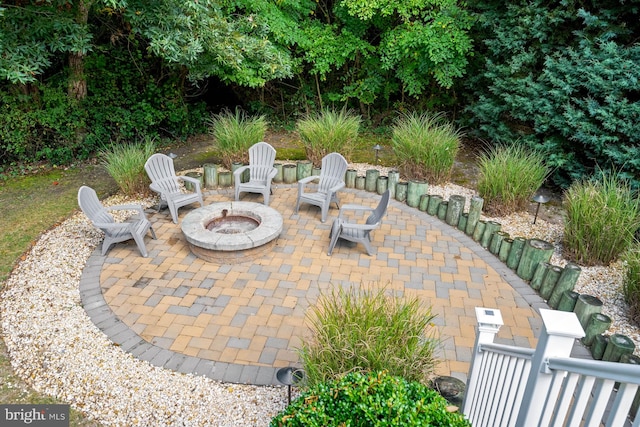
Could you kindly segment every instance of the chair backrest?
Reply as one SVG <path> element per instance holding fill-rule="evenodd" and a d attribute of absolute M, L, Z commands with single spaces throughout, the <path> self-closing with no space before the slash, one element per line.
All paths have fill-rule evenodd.
<path fill-rule="evenodd" d="M 179 186 L 174 167 L 173 160 L 168 156 L 160 153 L 156 153 L 149 157 L 144 166 L 146 172 L 152 182 L 161 186 L 163 190 L 167 190 L 173 192 L 179 191 Z M 175 178 L 173 179 L 166 179 L 168 178 Z"/>
<path fill-rule="evenodd" d="M 318 188 L 318 192 L 327 192 L 332 187 L 341 182 L 344 182 L 346 171 L 348 167 L 348 163 L 344 157 L 338 153 L 333 153 L 326 155 L 322 160 L 320 178 Z"/>
<path fill-rule="evenodd" d="M 249 148 L 249 155 L 250 177 L 251 180 L 258 180 L 262 181 L 266 180 L 273 169 L 276 155 L 276 150 L 269 144 L 265 142 L 258 142 Z"/>
<path fill-rule="evenodd" d="M 104 207 L 99 200 L 95 191 L 95 190 L 87 186 L 81 186 L 78 192 L 78 204 L 85 215 L 94 223 L 113 223 L 115 222 L 113 218 Z"/>
<path fill-rule="evenodd" d="M 368 218 L 367 217 L 366 224 L 371 225 L 379 223 L 385 215 L 388 206 L 390 195 L 388 188 L 383 194 L 380 201 L 378 205 Z"/>

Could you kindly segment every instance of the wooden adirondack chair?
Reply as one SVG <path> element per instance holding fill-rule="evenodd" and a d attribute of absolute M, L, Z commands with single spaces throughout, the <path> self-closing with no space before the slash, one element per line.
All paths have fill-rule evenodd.
<path fill-rule="evenodd" d="M 87 186 L 82 186 L 78 192 L 78 203 L 82 211 L 91 221 L 94 226 L 104 232 L 105 236 L 102 246 L 102 256 L 106 255 L 111 245 L 128 240 L 133 239 L 143 257 L 147 257 L 148 255 L 144 241 L 144 237 L 149 230 L 155 240 L 156 236 L 150 222 L 147 218 L 141 205 L 121 205 L 105 208 L 99 200 L 95 191 L 91 188 Z M 109 212 L 115 210 L 134 210 L 138 212 L 137 216 L 132 218 L 128 222 L 117 223 Z"/>
<path fill-rule="evenodd" d="M 235 191 L 235 201 L 239 200 L 239 196 L 241 192 L 259 193 L 263 195 L 265 205 L 269 205 L 269 197 L 271 193 L 271 182 L 277 171 L 274 165 L 276 155 L 276 151 L 272 146 L 265 142 L 258 142 L 249 148 L 249 165 L 240 167 L 234 171 Z M 249 182 L 241 183 L 241 176 L 248 168 L 250 176 Z"/>
<path fill-rule="evenodd" d="M 319 176 L 312 176 L 298 180 L 298 193 L 296 209 L 297 214 L 301 203 L 307 203 L 321 207 L 321 222 L 325 222 L 330 205 L 333 201 L 339 207 L 339 202 L 336 192 L 345 186 L 345 175 L 348 165 L 346 159 L 338 153 L 330 153 L 322 159 L 321 171 Z M 319 183 L 315 192 L 305 192 L 305 188 L 314 180 L 319 179 Z"/>
<path fill-rule="evenodd" d="M 178 215 L 177 211 L 181 207 L 197 202 L 204 206 L 203 198 L 200 186 L 200 181 L 194 178 L 185 176 L 177 176 L 175 172 L 173 161 L 169 156 L 158 153 L 151 156 L 145 163 L 144 168 L 152 182 L 150 185 L 151 190 L 159 194 L 161 199 L 158 209 L 159 212 L 164 205 L 168 207 L 174 223 L 178 224 Z M 185 190 L 181 183 L 186 181 L 192 183 L 195 191 L 189 192 Z"/>
<path fill-rule="evenodd" d="M 383 194 L 375 210 L 369 207 L 352 204 L 344 205 L 340 210 L 339 217 L 333 222 L 330 238 L 331 238 L 328 252 L 330 257 L 338 239 L 342 239 L 358 243 L 362 243 L 366 248 L 368 255 L 373 255 L 374 250 L 371 244 L 371 231 L 379 227 L 382 219 L 386 213 L 390 197 L 388 189 Z M 345 219 L 345 214 L 350 211 L 355 212 L 372 212 L 363 224 L 359 223 L 349 222 Z"/>

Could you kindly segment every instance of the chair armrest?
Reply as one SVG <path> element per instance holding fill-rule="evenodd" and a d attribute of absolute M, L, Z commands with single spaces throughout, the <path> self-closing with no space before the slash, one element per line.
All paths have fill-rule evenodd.
<path fill-rule="evenodd" d="M 359 224 L 342 221 L 340 225 L 341 229 L 346 229 L 367 230 L 372 230 L 379 227 L 380 223 L 381 222 L 378 222 L 374 224 Z"/>
<path fill-rule="evenodd" d="M 298 180 L 298 183 L 306 184 L 316 179 L 318 179 L 321 177 L 318 175 L 314 175 L 312 176 L 311 176 Z"/>
<path fill-rule="evenodd" d="M 268 175 L 268 179 L 272 179 L 276 176 L 278 171 L 277 170 L 274 166 L 271 171 L 270 171 Z"/>
<path fill-rule="evenodd" d="M 235 179 L 237 180 L 240 175 L 246 170 L 250 168 L 249 164 L 238 168 L 233 172 Z"/>
<path fill-rule="evenodd" d="M 185 176 L 179 176 L 178 179 L 192 183 L 195 187 L 195 190 L 198 194 L 200 191 L 200 180 L 196 178 Z"/>
<path fill-rule="evenodd" d="M 344 182 L 340 182 L 342 183 L 337 184 L 329 189 L 329 191 L 330 193 L 334 193 L 343 188 L 346 184 Z"/>
<path fill-rule="evenodd" d="M 93 224 L 96 228 L 103 229 L 112 229 L 116 230 L 119 229 L 128 228 L 132 225 L 129 223 L 124 222 L 108 223 L 97 223 L 93 222 Z"/>
<path fill-rule="evenodd" d="M 372 212 L 376 209 L 360 205 L 352 204 L 346 204 L 342 206 L 341 206 L 339 211 L 338 218 L 343 218 L 343 214 L 351 212 L 361 213 Z"/>

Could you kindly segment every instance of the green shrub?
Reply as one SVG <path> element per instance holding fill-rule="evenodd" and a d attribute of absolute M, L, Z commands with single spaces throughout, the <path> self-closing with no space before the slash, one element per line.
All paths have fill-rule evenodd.
<path fill-rule="evenodd" d="M 330 426 L 375 427 L 379 426 L 426 427 L 471 427 L 461 414 L 447 411 L 448 402 L 435 391 L 418 382 L 410 382 L 382 371 L 365 374 L 352 372 L 338 380 L 318 384 L 305 392 L 295 400 L 281 413 L 271 421 L 270 427 L 321 427 Z"/>
<path fill-rule="evenodd" d="M 310 319 L 312 337 L 308 340 L 304 340 L 299 351 L 308 384 L 312 385 L 327 381 L 355 371 L 365 372 L 386 370 L 392 375 L 397 375 L 412 381 L 426 381 L 433 372 L 436 362 L 433 353 L 438 341 L 433 336 L 431 324 L 434 317 L 429 308 L 423 308 L 417 298 L 406 300 L 386 296 L 384 289 L 372 290 L 346 291 L 341 288 L 321 295 L 316 306 L 312 308 Z"/>
<path fill-rule="evenodd" d="M 506 215 L 519 211 L 524 211 L 529 204 L 531 198 L 544 182 L 550 172 L 544 163 L 544 157 L 539 153 L 517 144 L 510 145 L 500 145 L 489 149 L 480 156 L 478 164 L 480 172 L 477 188 L 479 195 L 484 199 L 486 213 L 493 215 Z"/>
<path fill-rule="evenodd" d="M 396 119 L 392 132 L 392 146 L 399 163 L 400 170 L 409 177 L 419 179 L 425 179 L 430 183 L 437 185 L 448 181 L 458 152 L 463 135 L 461 131 L 455 129 L 453 124 L 445 119 L 445 115 L 441 113 L 426 113 L 420 114 L 414 112 L 403 115 Z"/>
<path fill-rule="evenodd" d="M 621 178 L 615 173 L 603 172 L 598 179 L 586 180 L 575 182 L 566 192 L 564 198 L 564 206 L 566 213 L 566 218 L 564 226 L 564 245 L 566 256 L 580 263 L 588 265 L 608 264 L 624 252 L 633 241 L 634 236 L 640 225 L 640 201 L 632 191 L 627 181 Z"/>
<path fill-rule="evenodd" d="M 102 163 L 108 172 L 116 182 L 123 193 L 130 196 L 148 193 L 150 181 L 144 169 L 144 165 L 146 161 L 155 151 L 155 144 L 153 140 L 147 139 L 146 141 L 137 143 L 114 145 L 101 153 L 102 157 Z"/>
<path fill-rule="evenodd" d="M 640 246 L 636 243 L 632 248 L 625 253 L 624 260 L 626 265 L 626 269 L 623 284 L 623 293 L 625 300 L 629 306 L 628 316 L 636 325 L 640 326 Z"/>
<path fill-rule="evenodd" d="M 349 161 L 352 154 L 356 143 L 362 120 L 361 117 L 356 115 L 352 112 L 344 109 L 337 112 L 326 108 L 322 112 L 307 116 L 303 119 L 298 120 L 296 127 L 305 148 L 307 158 L 316 166 L 320 166 L 323 157 L 332 152 L 337 152 L 341 154 Z"/>
<path fill-rule="evenodd" d="M 223 163 L 226 168 L 230 169 L 233 162 L 248 162 L 248 149 L 254 144 L 263 140 L 267 129 L 267 122 L 265 116 L 249 116 L 238 108 L 233 112 L 226 110 L 218 114 L 213 115 L 208 119 L 209 133 L 216 139 L 217 147 Z"/>

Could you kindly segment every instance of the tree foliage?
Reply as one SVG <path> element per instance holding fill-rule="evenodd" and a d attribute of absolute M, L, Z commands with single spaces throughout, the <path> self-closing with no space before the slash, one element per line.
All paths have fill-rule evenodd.
<path fill-rule="evenodd" d="M 595 167 L 620 170 L 623 177 L 635 177 L 635 186 L 639 184 L 640 169 L 637 128 L 640 123 L 640 69 L 636 66 L 640 60 L 640 46 L 635 38 L 638 30 L 638 1 L 606 1 L 592 4 L 568 0 L 560 2 L 522 1 L 508 3 L 488 1 L 478 3 L 477 10 L 480 16 L 477 34 L 484 36 L 476 77 L 469 80 L 468 88 L 473 97 L 468 110 L 471 116 L 469 126 L 477 136 L 500 142 L 520 141 L 543 152 L 547 158 L 547 164 L 556 170 L 554 181 L 561 186 L 592 173 Z"/>

